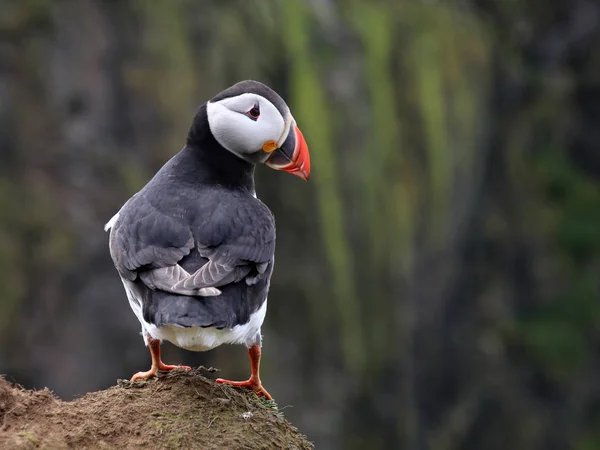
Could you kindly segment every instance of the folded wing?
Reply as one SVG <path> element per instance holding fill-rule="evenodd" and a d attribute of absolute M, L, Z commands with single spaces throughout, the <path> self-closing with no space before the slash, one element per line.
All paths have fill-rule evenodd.
<path fill-rule="evenodd" d="M 198 224 L 184 217 L 165 214 L 155 207 L 144 196 L 137 195 L 131 199 L 107 225 L 111 227 L 110 246 L 111 255 L 120 274 L 131 282 L 139 278 L 149 289 L 190 296 L 214 296 L 222 294 L 219 287 L 244 280 L 249 285 L 257 283 L 266 272 L 273 259 L 275 240 L 274 223 L 270 214 L 257 214 L 255 209 L 221 203 L 206 213 L 207 220 Z M 184 268 L 181 263 L 194 249 L 206 263 L 192 270 Z"/>

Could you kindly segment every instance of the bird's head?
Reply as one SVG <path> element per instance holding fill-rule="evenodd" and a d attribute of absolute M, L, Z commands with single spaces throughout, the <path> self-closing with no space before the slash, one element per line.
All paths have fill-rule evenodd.
<path fill-rule="evenodd" d="M 243 159 L 253 163 L 262 163 L 274 169 L 288 172 L 305 180 L 310 177 L 310 160 L 307 144 L 292 115 L 288 106 L 276 92 L 260 82 L 248 80 L 237 83 L 214 97 L 206 105 L 207 116 L 211 133 L 221 146 Z"/>

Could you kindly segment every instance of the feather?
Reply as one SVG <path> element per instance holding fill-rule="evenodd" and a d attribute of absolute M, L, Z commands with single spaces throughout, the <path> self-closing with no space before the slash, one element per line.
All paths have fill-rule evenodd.
<path fill-rule="evenodd" d="M 177 205 L 162 204 L 158 207 L 156 202 L 142 191 L 127 202 L 109 223 L 112 228 L 110 243 L 111 254 L 118 270 L 124 278 L 133 281 L 139 278 L 149 289 L 182 295 L 206 297 L 221 295 L 220 287 L 245 280 L 249 287 L 262 279 L 273 259 L 275 242 L 274 223 L 269 210 L 258 200 L 248 195 L 242 199 L 239 194 L 229 195 L 226 202 L 219 198 L 223 193 L 216 189 L 211 195 L 196 202 L 199 208 L 194 215 L 181 213 Z"/>

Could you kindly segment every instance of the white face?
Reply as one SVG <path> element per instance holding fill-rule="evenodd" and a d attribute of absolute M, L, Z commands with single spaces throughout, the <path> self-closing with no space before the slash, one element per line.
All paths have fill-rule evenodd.
<path fill-rule="evenodd" d="M 234 97 L 230 97 L 216 102 L 207 102 L 207 113 L 210 129 L 216 140 L 226 149 L 243 158 L 261 151 L 266 143 L 270 141 L 279 142 L 286 131 L 286 120 L 275 106 L 268 100 L 260 95 L 249 93 L 245 93 Z M 268 158 L 268 153 L 264 153 L 264 158 Z"/>

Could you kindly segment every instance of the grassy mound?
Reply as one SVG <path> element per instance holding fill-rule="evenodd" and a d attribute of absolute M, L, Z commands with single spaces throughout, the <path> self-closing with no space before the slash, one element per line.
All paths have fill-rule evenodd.
<path fill-rule="evenodd" d="M 312 444 L 284 419 L 274 403 L 262 401 L 253 393 L 217 384 L 201 375 L 203 367 L 187 372 L 178 370 L 147 381 L 130 382 L 119 380 L 118 385 L 105 390 L 91 393 L 70 402 L 61 401 L 48 390 L 32 391 L 11 384 L 0 377 L 0 449 L 64 449 L 68 448 L 87 449 L 185 449 L 313 449 Z"/>

